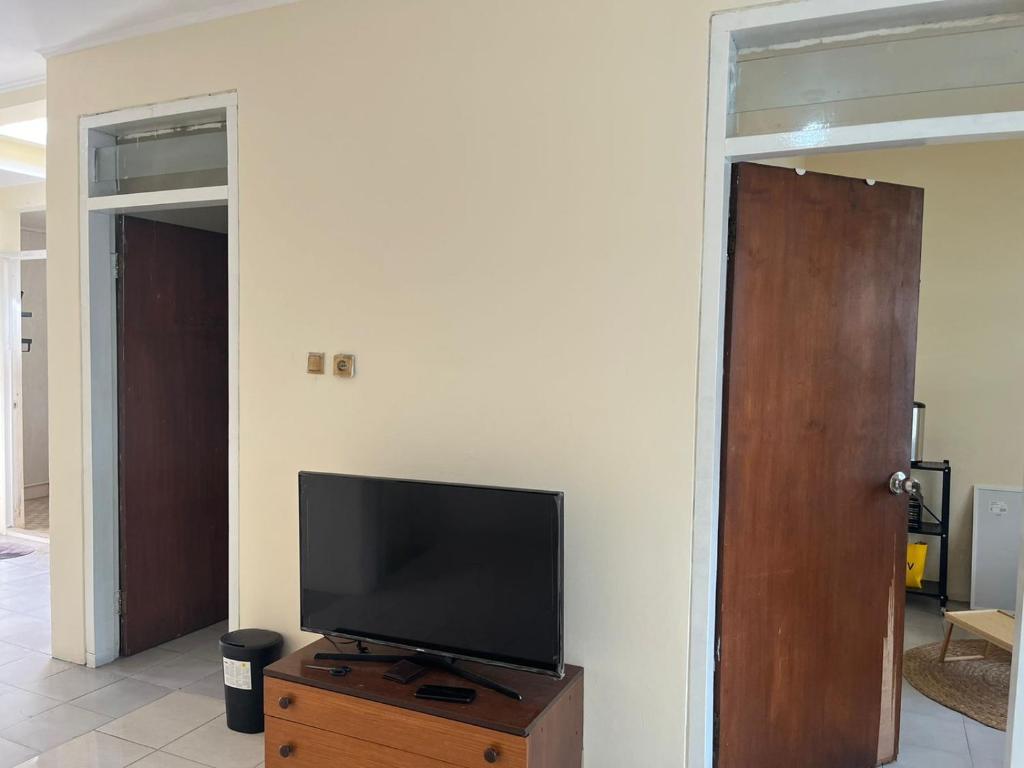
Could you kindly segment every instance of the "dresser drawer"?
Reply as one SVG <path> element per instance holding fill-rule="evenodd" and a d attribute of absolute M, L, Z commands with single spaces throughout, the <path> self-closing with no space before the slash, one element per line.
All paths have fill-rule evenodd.
<path fill-rule="evenodd" d="M 449 764 L 423 756 L 401 751 L 377 744 L 295 723 L 277 718 L 267 717 L 265 721 L 265 764 L 267 768 L 452 768 Z"/>
<path fill-rule="evenodd" d="M 270 756 L 280 745 L 274 746 L 270 737 L 271 723 L 275 729 L 286 721 L 390 748 L 403 756 L 406 761 L 393 764 L 398 768 L 433 768 L 441 762 L 466 768 L 525 768 L 527 761 L 527 739 L 446 719 L 373 702 L 267 676 L 265 683 L 265 712 L 267 716 L 267 766 L 295 766 L 297 762 L 277 756 L 273 763 Z M 390 768 L 393 763 L 369 761 L 368 766 Z M 415 754 L 429 759 L 421 763 L 412 761 Z M 356 761 L 351 768 L 363 765 Z"/>

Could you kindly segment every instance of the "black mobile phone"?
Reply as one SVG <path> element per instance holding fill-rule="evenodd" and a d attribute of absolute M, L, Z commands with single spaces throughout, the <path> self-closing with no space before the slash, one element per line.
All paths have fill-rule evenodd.
<path fill-rule="evenodd" d="M 470 703 L 475 700 L 476 694 L 476 690 L 471 688 L 467 688 L 436 685 L 423 685 L 415 692 L 415 697 L 419 698 L 450 702 L 463 703 Z"/>
<path fill-rule="evenodd" d="M 420 677 L 426 672 L 425 668 L 407 659 L 398 662 L 388 669 L 382 676 L 386 679 L 391 680 L 402 684 L 406 684 Z"/>

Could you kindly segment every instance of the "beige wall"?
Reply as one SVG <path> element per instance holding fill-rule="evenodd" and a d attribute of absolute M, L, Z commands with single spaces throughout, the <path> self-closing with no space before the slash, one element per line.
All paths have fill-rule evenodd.
<path fill-rule="evenodd" d="M 566 490 L 566 630 L 568 662 L 586 665 L 588 766 L 676 766 L 682 762 L 705 104 L 708 25 L 713 0 L 516 0 L 306 2 L 51 59 L 47 83 L 50 125 L 48 214 L 51 357 L 73 372 L 80 367 L 77 116 L 228 89 L 238 91 L 240 156 L 241 616 L 243 624 L 279 628 L 293 646 L 306 640 L 299 632 L 296 472 L 305 468 Z M 84 659 L 81 390 L 75 377 L 50 378 L 54 653 L 77 662 Z M 357 353 L 359 375 L 351 381 L 305 375 L 305 353 L 310 350 Z"/>
<path fill-rule="evenodd" d="M 44 207 L 46 198 L 46 187 L 44 182 L 0 188 L 0 251 L 7 252 L 13 252 L 21 250 L 21 211 L 28 209 L 35 209 Z"/>
<path fill-rule="evenodd" d="M 1018 170 L 1024 166 L 1024 141 L 941 146 L 829 156 L 805 160 L 801 164 L 812 170 L 920 186 L 925 189 L 924 229 L 916 386 L 916 398 L 926 403 L 925 458 L 951 461 L 952 479 L 949 590 L 953 599 L 970 599 L 971 544 L 974 484 L 1021 485 L 1024 480 L 1024 295 L 1024 191 Z"/>

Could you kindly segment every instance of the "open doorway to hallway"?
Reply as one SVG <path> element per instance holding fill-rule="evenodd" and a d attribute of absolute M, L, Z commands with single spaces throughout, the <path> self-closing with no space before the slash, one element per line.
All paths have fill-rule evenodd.
<path fill-rule="evenodd" d="M 21 248 L 23 256 L 20 262 L 21 335 L 20 354 L 21 432 L 22 506 L 15 509 L 15 529 L 26 534 L 48 539 L 49 525 L 47 315 L 46 284 L 46 211 L 29 211 L 21 214 Z"/>
<path fill-rule="evenodd" d="M 818 155 L 739 166 L 734 182 L 727 380 L 720 630 L 719 710 L 727 756 L 721 766 L 752 764 L 736 758 L 752 720 L 735 716 L 742 705 L 774 700 L 773 719 L 797 715 L 804 726 L 817 716 L 822 698 L 785 695 L 784 687 L 813 669 L 816 691 L 845 704 L 842 723 L 866 722 L 870 751 L 852 742 L 807 763 L 871 766 L 898 755 L 897 766 L 942 765 L 989 768 L 1004 764 L 1017 584 L 1024 448 L 1017 424 L 1024 412 L 1020 386 L 1023 265 L 1013 254 L 1020 237 L 1017 168 L 1024 157 L 1024 141 L 1005 141 Z M 831 486 L 806 504 L 789 483 L 774 495 L 765 489 L 771 470 L 806 444 L 813 452 L 812 466 Z M 880 636 L 891 643 L 881 694 L 883 706 L 891 703 L 896 726 L 879 730 L 878 674 L 844 678 L 860 649 L 858 634 L 871 619 L 881 627 L 866 634 L 873 650 Z M 887 466 L 865 470 L 854 452 L 867 446 L 883 462 L 906 467 L 915 490 L 882 486 Z M 858 392 L 877 387 L 864 400 L 827 388 L 831 372 Z M 757 737 L 759 755 L 785 740 L 772 720 L 768 738 Z M 889 586 L 882 603 L 872 603 L 872 581 L 882 575 Z M 820 344 L 823 334 L 859 322 L 836 343 Z M 744 496 L 744 472 L 757 478 L 756 496 Z M 900 225 L 913 233 L 890 232 L 875 245 L 871 233 Z M 846 681 L 864 703 L 833 694 Z M 899 410 L 898 425 L 877 427 L 873 421 Z M 754 607 L 778 601 L 770 610 L 736 610 L 746 598 Z M 862 555 L 850 556 L 860 535 L 870 540 Z M 905 264 L 906 273 L 887 280 L 891 264 Z M 880 329 L 899 341 L 879 343 L 871 336 Z M 745 398 L 744 382 L 756 381 L 757 397 Z M 801 548 L 799 557 L 779 556 L 784 547 Z M 763 372 L 773 363 L 783 370 L 773 378 Z M 736 650 L 744 641 L 757 651 L 747 655 Z M 898 390 L 890 381 L 894 370 L 901 373 Z M 769 436 L 768 451 L 753 442 Z M 755 316 L 755 299 L 768 308 Z M 885 737 L 886 755 L 875 753 Z M 824 360 L 825 375 L 812 370 Z M 734 698 L 742 676 L 742 698 Z"/>

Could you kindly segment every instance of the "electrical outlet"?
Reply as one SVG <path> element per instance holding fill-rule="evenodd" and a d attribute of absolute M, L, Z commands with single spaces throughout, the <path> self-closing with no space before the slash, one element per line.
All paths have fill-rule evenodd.
<path fill-rule="evenodd" d="M 355 368 L 355 356 L 351 354 L 336 354 L 333 359 L 333 370 L 335 375 L 341 377 L 350 378 L 354 376 Z"/>

